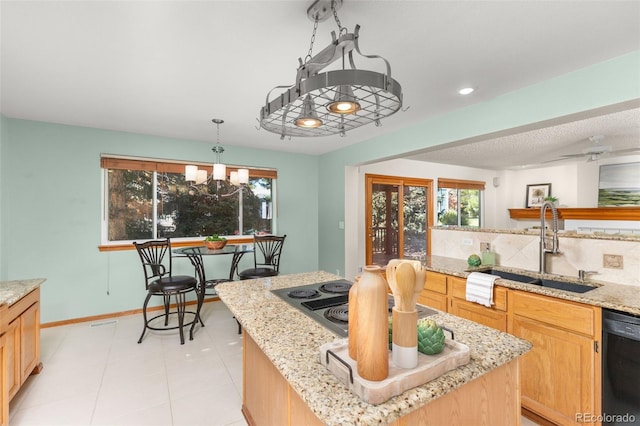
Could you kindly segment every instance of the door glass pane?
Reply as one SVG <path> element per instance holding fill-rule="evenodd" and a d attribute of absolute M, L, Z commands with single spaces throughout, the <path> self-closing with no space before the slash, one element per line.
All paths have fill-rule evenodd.
<path fill-rule="evenodd" d="M 473 227 L 480 227 L 480 190 L 460 189 L 460 207 L 461 225 Z"/>
<path fill-rule="evenodd" d="M 457 191 L 456 189 L 438 188 L 438 225 L 447 225 L 458 226 L 458 202 Z"/>
<path fill-rule="evenodd" d="M 372 260 L 373 264 L 384 266 L 392 259 L 398 258 L 398 185 L 380 184 L 373 184 L 372 195 Z"/>
<path fill-rule="evenodd" d="M 404 189 L 404 245 L 404 254 L 403 258 L 407 259 L 422 260 L 426 260 L 427 248 L 427 240 L 426 236 L 427 226 L 427 194 L 426 187 L 414 186 L 405 186 Z"/>

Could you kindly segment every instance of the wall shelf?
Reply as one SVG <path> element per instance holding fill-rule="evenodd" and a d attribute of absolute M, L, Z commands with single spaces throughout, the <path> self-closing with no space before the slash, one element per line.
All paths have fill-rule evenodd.
<path fill-rule="evenodd" d="M 640 221 L 640 207 L 599 207 L 597 208 L 558 208 L 558 218 L 564 220 L 629 220 Z M 517 220 L 535 220 L 540 218 L 540 208 L 512 208 L 507 210 L 509 210 L 510 218 Z M 547 209 L 546 217 L 551 217 L 551 211 Z"/>

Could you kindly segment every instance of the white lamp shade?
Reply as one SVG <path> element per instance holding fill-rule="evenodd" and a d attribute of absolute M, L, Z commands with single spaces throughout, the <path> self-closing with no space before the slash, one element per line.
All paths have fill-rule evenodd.
<path fill-rule="evenodd" d="M 238 169 L 238 179 L 240 184 L 248 184 L 249 182 L 249 170 L 244 168 L 240 168 L 242 169 Z"/>
<path fill-rule="evenodd" d="M 216 180 L 225 180 L 226 178 L 226 165 L 219 163 L 217 163 L 213 165 L 213 179 Z"/>
<path fill-rule="evenodd" d="M 185 180 L 188 181 L 196 181 L 196 177 L 198 169 L 197 166 L 193 165 L 186 165 L 185 168 Z"/>
<path fill-rule="evenodd" d="M 197 170 L 197 172 L 196 179 L 195 180 L 196 184 L 202 184 L 206 182 L 207 180 L 207 171 L 204 169 Z"/>
<path fill-rule="evenodd" d="M 238 186 L 240 184 L 237 171 L 231 171 L 230 174 L 230 182 L 234 185 Z"/>

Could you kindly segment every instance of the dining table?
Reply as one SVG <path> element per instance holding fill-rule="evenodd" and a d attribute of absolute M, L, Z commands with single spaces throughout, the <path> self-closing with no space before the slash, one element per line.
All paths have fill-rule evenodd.
<path fill-rule="evenodd" d="M 187 257 L 191 262 L 195 269 L 198 279 L 198 284 L 199 304 L 201 304 L 205 295 L 216 296 L 215 287 L 218 283 L 223 282 L 233 281 L 237 270 L 238 265 L 242 258 L 247 253 L 251 253 L 254 249 L 253 244 L 228 244 L 220 249 L 210 249 L 205 246 L 191 246 L 178 248 L 173 250 L 173 254 L 179 257 Z M 218 256 L 221 255 L 232 255 L 228 278 L 207 278 L 205 270 L 204 260 L 204 256 Z M 213 291 L 207 294 L 207 290 Z"/>

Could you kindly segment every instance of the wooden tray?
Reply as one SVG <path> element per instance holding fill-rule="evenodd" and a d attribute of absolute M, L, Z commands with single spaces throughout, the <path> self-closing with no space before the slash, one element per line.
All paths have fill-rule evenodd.
<path fill-rule="evenodd" d="M 447 372 L 469 363 L 470 359 L 470 351 L 467 345 L 448 339 L 445 342 L 445 348 L 440 354 L 430 355 L 418 354 L 418 366 L 413 369 L 402 369 L 394 365 L 389 354 L 389 376 L 383 381 L 373 381 L 365 380 L 357 374 L 357 363 L 348 356 L 348 339 L 342 339 L 337 341 L 325 344 L 320 347 L 320 362 L 356 395 L 366 402 L 375 405 L 380 404 L 395 396 L 415 387 L 419 386 L 439 377 Z"/>

